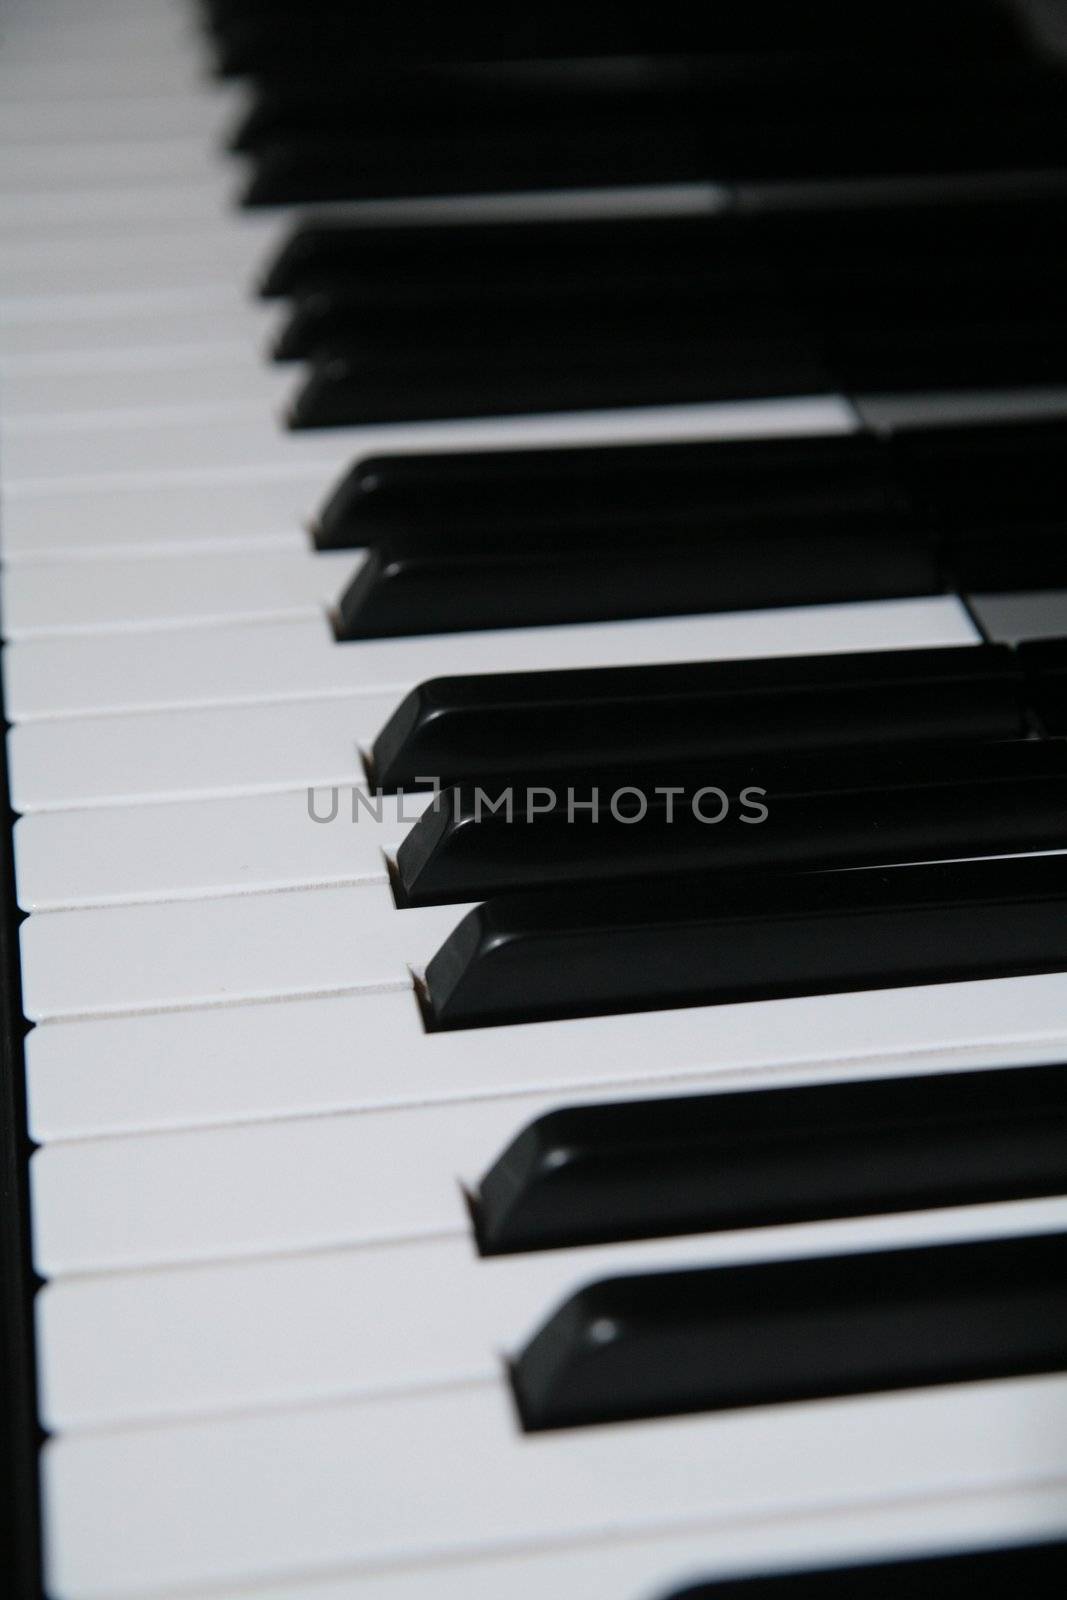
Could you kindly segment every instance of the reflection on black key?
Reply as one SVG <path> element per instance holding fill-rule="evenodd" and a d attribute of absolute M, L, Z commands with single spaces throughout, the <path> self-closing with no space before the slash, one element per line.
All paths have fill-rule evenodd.
<path fill-rule="evenodd" d="M 1025 732 L 1021 673 L 1013 652 L 1001 645 L 548 672 L 478 675 L 430 680 L 408 694 L 375 740 L 372 758 L 374 780 L 383 789 L 429 787 L 435 775 L 444 786 L 470 779 L 658 763 L 675 764 L 901 740 L 1014 738 Z"/>
<path fill-rule="evenodd" d="M 499 1156 L 479 1184 L 475 1210 L 478 1244 L 483 1255 L 571 1247 L 624 1240 L 1004 1201 L 1061 1193 L 1067 1188 L 1067 1066 L 1049 1066 L 571 1107 L 546 1114 L 526 1126 Z"/>
<path fill-rule="evenodd" d="M 511 1379 L 523 1427 L 528 1431 L 700 1411 L 764 1405 L 1059 1371 L 1067 1366 L 1067 1234 L 619 1278 L 597 1282 L 568 1299 L 533 1337 L 514 1362 Z"/>
<path fill-rule="evenodd" d="M 1060 1600 L 1067 1566 L 1067 1541 L 1049 1541 L 1008 1547 L 793 1572 L 699 1583 L 676 1592 L 669 1600 L 977 1600 Z"/>
<path fill-rule="evenodd" d="M 882 442 L 862 433 L 794 438 L 379 456 L 362 459 L 345 475 L 319 513 L 315 533 L 319 549 L 361 548 L 396 538 L 418 537 L 423 546 L 445 553 L 473 538 L 507 553 L 531 536 L 597 536 L 608 553 L 621 535 L 641 534 L 651 541 L 666 533 L 687 532 L 718 536 L 793 530 L 813 536 L 818 530 L 900 536 L 917 531 L 910 500 L 896 479 L 893 461 Z"/>
<path fill-rule="evenodd" d="M 428 1027 L 457 1028 L 599 1014 L 989 978 L 1067 969 L 1067 855 L 766 877 L 755 875 L 627 882 L 618 886 L 498 898 L 469 911 L 428 964 L 423 988 Z"/>
<path fill-rule="evenodd" d="M 756 760 L 741 767 L 724 763 L 673 771 L 614 773 L 592 769 L 551 782 L 468 785 L 444 791 L 406 835 L 396 856 L 396 887 L 401 905 L 465 904 L 503 894 L 631 879 L 685 879 L 696 873 L 817 869 L 956 859 L 1067 847 L 1067 745 L 1057 741 L 1018 741 L 1001 744 L 842 751 L 789 760 Z"/>

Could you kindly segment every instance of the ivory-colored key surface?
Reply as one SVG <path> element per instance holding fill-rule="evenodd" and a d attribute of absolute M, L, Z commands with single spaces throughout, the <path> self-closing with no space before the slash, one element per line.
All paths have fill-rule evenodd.
<path fill-rule="evenodd" d="M 139 229 L 118 237 L 114 230 L 74 230 L 59 244 L 48 231 L 24 232 L 4 241 L 0 299 L 5 305 L 57 296 L 187 289 L 193 284 L 228 285 L 233 291 L 247 285 L 275 232 L 253 223 L 240 227 L 166 227 Z M 18 390 L 5 386 L 3 417 L 8 418 L 20 401 Z M 0 366 L 7 372 L 12 354 L 5 337 Z M 251 367 L 260 353 L 251 346 L 243 351 Z M 260 362 L 260 371 L 266 379 L 268 372 Z"/>
<path fill-rule="evenodd" d="M 828 1076 L 1056 1062 L 1067 1052 L 1067 975 L 1053 974 L 672 1010 L 427 1034 L 411 989 L 154 1014 L 49 1023 L 32 1030 L 26 1044 L 30 1132 L 39 1141 L 227 1123 L 338 1111 L 460 1101 L 535 1092 L 590 1098 L 611 1085 L 662 1085 L 683 1093 L 688 1083 L 715 1078 L 726 1088 Z M 316 891 L 343 903 L 347 894 L 383 903 L 385 890 Z M 204 907 L 199 902 L 173 908 L 187 925 Z M 257 896 L 259 907 L 293 897 Z"/>
<path fill-rule="evenodd" d="M 17 565 L 81 559 L 103 559 L 275 549 L 308 551 L 307 525 L 317 493 L 311 480 L 275 481 L 268 476 L 264 480 L 224 484 L 189 483 L 169 486 L 165 493 L 138 484 L 89 495 L 74 492 L 6 502 L 0 549 L 5 565 L 4 595 Z"/>
<path fill-rule="evenodd" d="M 676 618 L 534 628 L 337 643 L 326 619 L 129 635 L 123 634 L 18 640 L 7 647 L 5 673 L 8 720 L 15 722 L 86 714 L 260 702 L 392 690 L 398 695 L 430 677 L 483 672 L 538 670 L 548 660 L 560 668 L 971 644 L 980 636 L 958 599 L 946 598 L 803 607 Z"/>
<path fill-rule="evenodd" d="M 117 436 L 109 426 L 85 426 L 57 446 L 46 439 L 9 432 L 5 477 L 8 496 L 54 494 L 69 489 L 93 492 L 123 483 L 167 483 L 203 479 L 219 480 L 263 473 L 282 478 L 315 469 L 326 484 L 362 452 L 409 448 L 455 448 L 518 444 L 595 442 L 604 438 L 619 443 L 631 438 L 739 437 L 849 430 L 856 426 L 855 414 L 845 400 L 829 395 L 793 399 L 717 403 L 700 406 L 590 412 L 578 419 L 564 413 L 540 417 L 434 422 L 282 432 L 268 415 L 198 426 L 195 422 L 163 423 L 146 416 L 143 425 Z"/>
<path fill-rule="evenodd" d="M 572 1431 L 528 1439 L 520 1438 L 504 1380 L 437 1393 L 275 1412 L 175 1426 L 62 1437 L 44 1447 L 44 1485 L 51 1511 L 46 1548 L 50 1591 L 65 1600 L 106 1594 L 330 1574 L 347 1565 L 374 1569 L 586 1538 L 606 1527 L 657 1528 L 668 1506 L 676 1527 L 713 1515 L 724 1524 L 760 1518 L 770 1549 L 770 1518 L 853 1510 L 880 1501 L 1067 1481 L 1067 1378 L 1048 1376 Z"/>
<path fill-rule="evenodd" d="M 260 351 L 276 323 L 275 313 L 248 298 L 236 283 L 211 283 L 97 293 L 5 298 L 0 283 L 0 305 L 5 323 L 0 373 L 10 365 L 19 371 L 24 363 L 54 363 L 65 369 L 73 357 L 91 366 L 149 354 L 161 368 L 188 356 L 188 352 L 209 351 L 216 357 L 228 348 Z M 5 488 L 5 502 L 15 503 Z"/>
<path fill-rule="evenodd" d="M 20 929 L 23 1010 L 29 1020 L 266 999 L 279 995 L 410 988 L 412 968 L 423 968 L 469 907 L 445 906 L 398 912 L 389 885 L 379 881 L 355 885 L 45 913 L 28 918 Z"/>
<path fill-rule="evenodd" d="M 807 1570 L 881 1560 L 890 1551 L 901 1558 L 1034 1542 L 1061 1538 L 1065 1524 L 1064 1485 L 1055 1483 L 928 1495 L 919 1503 L 906 1496 L 888 1503 L 814 1514 L 739 1521 L 729 1526 L 715 1520 L 713 1512 L 679 1532 L 667 1511 L 660 1527 L 612 1528 L 607 1533 L 499 1553 L 477 1552 L 469 1561 L 435 1560 L 379 1572 L 349 1569 L 326 1577 L 255 1584 L 256 1600 L 500 1600 L 542 1600 L 545 1595 L 581 1595 L 584 1600 L 638 1600 L 675 1595 L 696 1584 L 771 1571 Z"/>
<path fill-rule="evenodd" d="M 209 801 L 34 814 L 16 822 L 15 845 L 18 902 L 24 910 L 38 912 L 62 908 L 199 897 L 347 883 L 388 883 L 386 854 L 392 855 L 433 796 L 427 791 L 406 796 L 370 794 L 351 786 Z"/>
<path fill-rule="evenodd" d="M 9 780 L 14 808 L 22 813 L 63 808 L 218 797 L 325 787 L 363 781 L 360 749 L 368 747 L 397 704 L 396 693 L 384 692 L 286 702 L 27 722 L 8 730 Z"/>
<path fill-rule="evenodd" d="M 18 435 L 53 435 L 80 428 L 88 419 L 120 429 L 136 425 L 152 412 L 174 418 L 206 416 L 274 415 L 284 405 L 293 376 L 282 369 L 262 368 L 242 357 L 237 361 L 155 366 L 146 363 L 121 369 L 6 376 L 3 381 L 12 392 L 11 405 L 4 410 L 11 420 L 1 430 L 4 438 Z"/>
<path fill-rule="evenodd" d="M 303 550 L 256 549 L 240 554 L 220 551 L 169 558 L 25 563 L 4 574 L 3 619 L 7 639 L 86 633 L 106 633 L 131 629 L 146 632 L 181 626 L 295 618 L 322 618 L 358 571 L 362 558 L 359 551 L 315 553 L 308 540 Z"/>
<path fill-rule="evenodd" d="M 381 1394 L 494 1379 L 501 1352 L 516 1353 L 557 1305 L 588 1283 L 618 1275 L 724 1266 L 1058 1232 L 1067 1224 L 1066 1198 L 638 1242 L 481 1259 L 467 1231 L 452 1238 L 415 1239 L 371 1249 L 305 1253 L 151 1273 L 127 1273 L 60 1279 L 44 1287 L 37 1300 L 40 1404 L 45 1425 L 57 1431 Z M 441 1215 L 448 1216 L 448 1196 L 442 1195 Z"/>

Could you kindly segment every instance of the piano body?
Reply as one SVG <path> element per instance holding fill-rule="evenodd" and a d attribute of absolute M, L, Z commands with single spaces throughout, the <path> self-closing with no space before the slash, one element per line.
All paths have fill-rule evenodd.
<path fill-rule="evenodd" d="M 1067 1563 L 1067 413 L 1067 20 L 1053 0 L 655 8 L 547 6 L 496 20 L 422 5 L 379 11 L 322 0 L 7 0 L 0 29 L 0 564 L 9 828 L 2 829 L 4 1496 L 14 1513 L 5 1568 L 16 1600 L 534 1600 L 780 1600 L 1062 1593 Z"/>

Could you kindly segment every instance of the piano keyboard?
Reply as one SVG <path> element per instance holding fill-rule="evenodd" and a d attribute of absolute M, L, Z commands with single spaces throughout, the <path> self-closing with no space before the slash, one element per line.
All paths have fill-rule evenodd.
<path fill-rule="evenodd" d="M 1065 116 L 1054 9 L 1004 5 L 786 6 L 626 23 L 607 9 L 538 8 L 497 40 L 461 16 L 225 0 L 9 0 L 0 31 L 0 566 L 10 843 L 5 835 L 5 1339 L 12 1394 L 5 1486 L 19 1522 L 8 1568 L 18 1600 L 490 1600 L 785 1600 L 1059 1592 L 1067 1565 L 1067 757 L 1067 567 L 1061 549 L 1067 409 Z"/>

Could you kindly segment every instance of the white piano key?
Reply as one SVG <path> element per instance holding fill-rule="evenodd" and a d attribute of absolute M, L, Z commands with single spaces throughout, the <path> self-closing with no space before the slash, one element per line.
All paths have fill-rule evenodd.
<path fill-rule="evenodd" d="M 20 143 L 0 150 L 0 197 L 27 190 L 44 192 L 83 185 L 130 185 L 192 181 L 215 177 L 231 179 L 233 168 L 224 165 L 224 159 L 201 135 L 181 135 L 172 137 L 150 136 L 135 140 L 83 140 L 67 142 Z"/>
<path fill-rule="evenodd" d="M 548 663 L 557 668 L 973 644 L 979 637 L 963 606 L 953 596 L 927 599 L 788 608 L 677 618 L 506 630 L 338 643 L 325 619 L 169 632 L 149 636 L 122 634 L 20 640 L 7 646 L 5 673 L 7 717 L 12 722 L 100 713 L 247 703 L 394 690 L 399 694 L 425 679 L 452 674 L 536 670 Z"/>
<path fill-rule="evenodd" d="M 139 1138 L 87 1139 L 46 1145 L 31 1158 L 34 1260 L 41 1275 L 53 1276 L 440 1236 L 464 1237 L 470 1226 L 459 1180 L 473 1184 L 522 1123 L 551 1105 L 543 1096 L 428 1108 L 418 1113 L 370 1112 L 363 1116 L 313 1118 Z M 298 1074 L 311 1050 L 306 1036 L 303 1057 L 294 1058 L 289 1068 Z M 360 1054 L 359 1037 L 351 1036 L 352 1055 Z"/>
<path fill-rule="evenodd" d="M 538 1093 L 589 1097 L 614 1085 L 676 1089 L 711 1078 L 727 1087 L 831 1076 L 1053 1062 L 1067 1058 L 1067 974 L 1053 974 L 775 1000 L 438 1033 L 425 1032 L 413 992 L 341 995 L 257 1005 L 47 1024 L 30 1032 L 26 1045 L 30 1133 L 40 1141 L 169 1129 Z"/>
<path fill-rule="evenodd" d="M 236 185 L 229 173 L 169 183 L 90 185 L 61 189 L 7 191 L 3 197 L 4 230 L 20 233 L 39 228 L 67 229 L 108 224 L 117 228 L 147 224 L 199 223 L 206 217 L 220 214 L 232 204 Z M 161 93 L 174 85 L 161 83 Z"/>
<path fill-rule="evenodd" d="M 483 1173 L 523 1126 L 561 1104 L 559 1088 L 520 1095 L 276 1121 L 138 1136 L 75 1139 L 48 1143 L 31 1158 L 34 1263 L 46 1278 L 394 1243 L 470 1234 L 463 1189 L 475 1191 Z M 731 1077 L 706 1070 L 680 1084 L 664 1073 L 652 1082 L 600 1085 L 586 1092 L 601 1102 L 640 1096 L 723 1092 L 739 1084 L 752 1092 L 780 1084 L 783 1078 L 756 1070 Z M 903 1073 L 915 1064 L 876 1065 L 782 1069 L 787 1082 L 802 1082 Z M 924 1061 L 915 1070 L 937 1069 L 944 1063 Z M 197 1173 L 195 1193 L 190 1190 L 189 1172 Z"/>
<path fill-rule="evenodd" d="M 66 7 L 54 11 L 47 0 L 38 0 L 30 22 L 17 0 L 5 7 L 5 40 L 11 48 L 13 58 L 21 64 L 28 60 L 46 62 L 105 59 L 109 45 L 121 43 L 129 45 L 128 68 L 134 77 L 145 60 L 179 60 L 193 49 L 195 39 L 188 10 L 180 4 L 168 12 L 148 3 L 141 12 L 130 7 L 115 13 L 98 1 L 79 12 Z"/>
<path fill-rule="evenodd" d="M 176 364 L 211 349 L 239 351 L 253 356 L 266 345 L 269 331 L 276 321 L 276 312 L 252 300 L 233 282 L 116 293 L 51 295 L 41 299 L 4 295 L 0 284 L 0 314 L 4 327 L 0 373 L 21 363 L 64 366 L 78 362 L 106 364 L 129 356 L 150 358 L 161 365 L 172 359 Z"/>
<path fill-rule="evenodd" d="M 273 465 L 271 476 L 325 474 L 341 470 L 349 453 L 344 431 L 285 435 L 262 405 L 252 404 L 227 416 L 225 406 L 196 417 L 148 414 L 117 428 L 106 419 L 84 418 L 77 428 L 45 433 L 23 427 L 18 417 L 8 421 L 2 431 L 10 493 L 61 492 L 69 488 L 113 487 L 123 483 L 156 482 L 160 489 L 167 487 L 171 474 L 179 478 L 207 480 L 219 472 L 240 475 Z"/>
<path fill-rule="evenodd" d="M 8 150 L 20 141 L 65 143 L 83 138 L 94 140 L 136 140 L 144 137 L 167 138 L 197 137 L 202 143 L 216 148 L 238 113 L 244 93 L 231 94 L 228 86 L 212 86 L 209 93 L 205 84 L 203 91 L 195 94 L 174 93 L 172 89 L 156 96 L 135 94 L 122 98 L 72 98 L 5 101 L 0 107 L 0 140 Z M 53 30 L 62 38 L 66 29 Z"/>
<path fill-rule="evenodd" d="M 303 550 L 256 549 L 240 555 L 213 551 L 171 558 L 25 563 L 5 571 L 3 586 L 3 625 L 6 639 L 129 630 L 155 630 L 167 627 L 255 620 L 320 619 L 334 605 L 361 565 L 360 551 L 316 553 L 308 541 Z"/>
<path fill-rule="evenodd" d="M 21 818 L 14 829 L 19 905 L 27 911 L 209 896 L 332 884 L 388 882 L 384 852 L 394 853 L 412 823 L 432 800 L 432 794 L 374 796 L 352 787 L 211 801 L 46 813 Z"/>
<path fill-rule="evenodd" d="M 121 71 L 112 47 L 99 54 L 95 50 L 86 55 L 55 59 L 44 56 L 15 63 L 5 52 L 4 68 L 0 74 L 0 91 L 5 99 L 10 95 L 14 100 L 34 103 L 43 100 L 92 96 L 104 99 L 140 98 L 152 94 L 194 93 L 201 88 L 208 94 L 212 86 L 200 75 L 195 51 L 165 49 L 146 61 L 136 62 L 136 70 L 128 73 Z"/>
<path fill-rule="evenodd" d="M 250 286 L 253 273 L 277 232 L 276 222 L 270 229 L 247 223 L 241 226 L 132 229 L 119 236 L 114 230 L 70 234 L 58 248 L 54 235 L 36 234 L 5 241 L 0 266 L 0 298 L 6 303 L 80 294 L 157 291 L 227 283 L 237 288 Z"/>
<path fill-rule="evenodd" d="M 396 692 L 269 704 L 29 722 L 8 730 L 8 766 L 12 803 L 18 812 L 280 792 L 363 781 L 360 749 L 369 746 L 397 704 Z"/>
<path fill-rule="evenodd" d="M 726 1523 L 866 1506 L 904 1496 L 919 1504 L 927 1495 L 1067 1480 L 1067 1378 L 1052 1376 L 821 1402 L 521 1438 L 503 1382 L 422 1396 L 58 1439 L 44 1447 L 44 1487 L 51 1513 L 46 1532 L 46 1582 L 56 1600 L 84 1600 L 104 1594 L 322 1573 L 347 1565 L 373 1567 L 565 1541 L 612 1528 L 655 1528 L 669 1512 L 675 1527 L 712 1516 Z"/>
<path fill-rule="evenodd" d="M 480 1259 L 469 1236 L 412 1241 L 381 1248 L 317 1253 L 176 1270 L 60 1280 L 45 1287 L 36 1299 L 39 1392 L 42 1421 L 53 1432 L 386 1394 L 444 1385 L 494 1381 L 500 1352 L 517 1353 L 553 1306 L 591 1282 L 615 1275 L 717 1267 L 1058 1232 L 1067 1225 L 1067 1198 L 910 1213 Z"/>
<path fill-rule="evenodd" d="M 795 1571 L 900 1556 L 954 1553 L 1063 1537 L 1067 1524 L 1064 1486 L 1030 1484 L 942 1496 L 926 1495 L 920 1506 L 905 1496 L 891 1502 L 826 1514 L 718 1524 L 709 1509 L 705 1526 L 679 1531 L 670 1525 L 669 1511 L 662 1530 L 613 1528 L 597 1537 L 491 1555 L 479 1551 L 471 1560 L 438 1562 L 374 1573 L 356 1569 L 301 1581 L 258 1584 L 244 1592 L 258 1600 L 500 1600 L 545 1600 L 545 1596 L 581 1596 L 581 1600 L 644 1600 L 672 1595 L 701 1582 L 778 1571 Z"/>
<path fill-rule="evenodd" d="M 239 416 L 259 417 L 276 414 L 293 382 L 285 371 L 241 358 L 233 362 L 164 364 L 154 370 L 144 366 L 120 371 L 42 378 L 14 383 L 14 403 L 8 410 L 9 421 L 0 430 L 0 437 L 46 435 L 54 441 L 88 425 L 123 430 L 140 426 L 151 415 L 161 424 L 219 418 L 227 423 Z"/>
<path fill-rule="evenodd" d="M 134 481 L 162 486 L 185 479 L 217 479 L 263 472 L 279 477 L 318 468 L 327 476 L 350 464 L 352 457 L 366 450 L 592 442 L 602 439 L 619 443 L 634 438 L 730 437 L 846 430 L 854 425 L 848 403 L 832 395 L 782 401 L 770 400 L 618 412 L 564 413 L 536 417 L 488 419 L 283 432 L 267 417 L 200 426 L 194 423 L 160 425 L 153 419 L 123 435 L 109 428 L 86 427 L 60 441 L 20 435 L 16 423 L 5 435 L 5 479 L 9 496 L 59 493 L 67 489 L 94 490 Z"/>
<path fill-rule="evenodd" d="M 281 703 L 83 717 L 22 723 L 8 731 L 8 760 L 13 802 L 18 811 L 269 792 L 353 782 L 361 778 L 358 749 L 368 747 L 395 707 L 399 693 L 393 692 Z"/>
<path fill-rule="evenodd" d="M 75 491 L 61 495 L 5 502 L 1 549 L 9 577 L 16 564 L 25 562 L 193 553 L 280 549 L 306 555 L 309 544 L 306 528 L 320 490 L 307 481 L 278 482 L 267 480 L 216 484 L 187 483 L 168 487 L 165 493 L 136 486 L 86 496 Z"/>
<path fill-rule="evenodd" d="M 381 882 L 274 893 L 55 912 L 30 917 L 20 927 L 23 1011 L 29 1020 L 273 998 L 278 995 L 411 988 L 411 967 L 422 968 L 468 908 L 449 906 L 397 911 L 390 888 Z"/>

